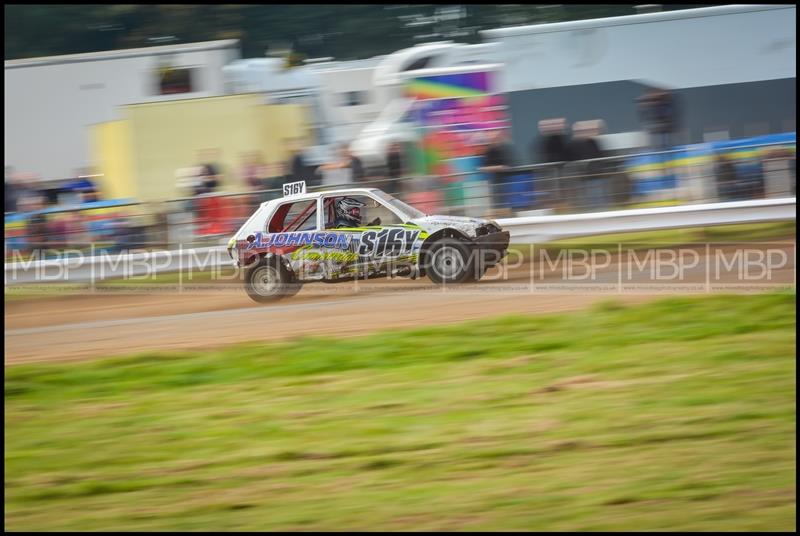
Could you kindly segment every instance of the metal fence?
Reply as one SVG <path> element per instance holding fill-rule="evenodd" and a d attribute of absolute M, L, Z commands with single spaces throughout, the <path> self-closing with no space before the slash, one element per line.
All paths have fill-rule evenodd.
<path fill-rule="evenodd" d="M 475 172 L 438 176 L 407 176 L 395 179 L 373 176 L 357 182 L 357 186 L 381 188 L 427 213 L 499 218 L 551 214 L 570 214 L 629 208 L 795 196 L 795 144 L 782 142 L 726 147 L 724 151 L 696 152 L 677 150 L 614 156 L 599 159 L 519 166 L 497 175 Z M 228 238 L 261 203 L 281 196 L 280 188 L 242 193 L 217 193 L 153 203 L 118 203 L 71 207 L 58 207 L 27 214 L 6 214 L 5 231 L 6 256 L 44 250 L 56 253 L 66 250 L 105 251 L 186 247 L 215 245 Z M 309 191 L 335 188 L 311 185 Z"/>

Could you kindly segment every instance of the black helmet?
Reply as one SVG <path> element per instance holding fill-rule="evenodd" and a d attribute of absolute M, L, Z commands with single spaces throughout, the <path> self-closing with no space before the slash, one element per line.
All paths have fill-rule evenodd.
<path fill-rule="evenodd" d="M 361 207 L 365 207 L 365 204 L 351 197 L 346 197 L 341 199 L 336 203 L 335 208 L 336 216 L 352 225 L 357 226 L 361 225 Z"/>

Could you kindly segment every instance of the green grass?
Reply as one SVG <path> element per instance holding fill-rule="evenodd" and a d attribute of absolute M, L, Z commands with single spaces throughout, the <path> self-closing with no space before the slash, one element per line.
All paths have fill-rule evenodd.
<path fill-rule="evenodd" d="M 717 226 L 673 229 L 643 232 L 603 235 L 560 240 L 553 242 L 557 244 L 618 244 L 616 243 L 631 244 L 680 245 L 688 243 L 702 243 L 706 242 L 725 243 L 737 243 L 776 239 L 784 239 L 795 235 L 796 230 L 795 221 L 782 221 L 778 222 L 725 225 Z"/>
<path fill-rule="evenodd" d="M 647 201 L 636 203 L 631 204 L 626 207 L 627 209 L 648 208 L 654 208 L 676 206 L 686 204 L 679 199 L 667 199 L 665 200 Z"/>
<path fill-rule="evenodd" d="M 776 294 L 674 298 L 631 308 L 609 301 L 585 312 L 568 315 L 502 318 L 451 326 L 388 332 L 350 339 L 305 338 L 278 344 L 247 344 L 209 352 L 156 353 L 83 363 L 7 366 L 5 384 L 5 525 L 8 530 L 457 530 L 795 530 L 795 446 L 795 293 Z"/>

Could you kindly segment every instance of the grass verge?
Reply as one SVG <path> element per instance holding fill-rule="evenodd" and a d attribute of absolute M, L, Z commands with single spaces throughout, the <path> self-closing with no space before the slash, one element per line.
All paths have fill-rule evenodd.
<path fill-rule="evenodd" d="M 795 450 L 795 293 L 778 294 L 674 298 L 631 308 L 609 301 L 590 311 L 566 315 L 501 318 L 450 326 L 381 333 L 347 340 L 308 337 L 281 344 L 247 344 L 211 352 L 156 353 L 84 363 L 8 366 L 5 381 L 5 526 L 15 530 L 795 530 Z"/>

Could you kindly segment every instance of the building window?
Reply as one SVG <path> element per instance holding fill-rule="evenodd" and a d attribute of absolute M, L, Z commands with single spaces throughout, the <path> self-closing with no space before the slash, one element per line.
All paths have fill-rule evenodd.
<path fill-rule="evenodd" d="M 160 95 L 164 95 L 186 93 L 196 91 L 195 84 L 196 69 L 192 68 L 168 68 L 164 69 L 160 69 L 156 74 L 158 82 L 157 88 Z"/>
<path fill-rule="evenodd" d="M 419 58 L 403 69 L 402 68 L 402 72 L 404 72 L 423 69 L 428 66 L 428 65 L 434 57 L 428 56 L 426 57 Z"/>
<path fill-rule="evenodd" d="M 362 105 L 367 103 L 367 92 L 363 91 L 350 91 L 342 94 L 342 106 L 355 106 Z"/>

